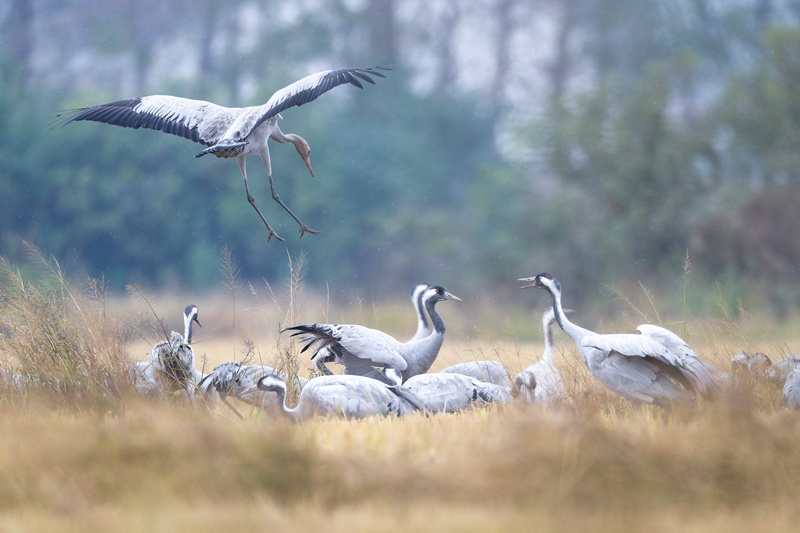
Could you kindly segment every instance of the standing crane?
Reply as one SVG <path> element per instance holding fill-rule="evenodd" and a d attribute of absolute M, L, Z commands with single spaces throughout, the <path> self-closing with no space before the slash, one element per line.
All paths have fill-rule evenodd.
<path fill-rule="evenodd" d="M 430 317 L 434 331 L 427 337 L 419 340 L 403 343 L 381 331 L 359 325 L 319 324 L 301 325 L 284 329 L 283 331 L 294 331 L 293 336 L 301 335 L 307 343 L 301 353 L 316 344 L 317 352 L 328 348 L 345 367 L 344 374 L 366 376 L 386 382 L 386 377 L 379 369 L 385 367 L 391 367 L 401 372 L 403 382 L 412 376 L 427 372 L 436 358 L 443 343 L 445 334 L 445 324 L 435 308 L 438 302 L 446 300 L 462 301 L 439 286 L 431 286 L 423 294 L 424 306 Z"/>
<path fill-rule="evenodd" d="M 515 383 L 523 400 L 529 403 L 539 402 L 548 403 L 564 399 L 564 387 L 561 375 L 553 360 L 554 351 L 552 326 L 556 319 L 554 310 L 551 306 L 544 313 L 542 319 L 545 348 L 541 359 L 520 372 L 515 379 Z M 572 310 L 563 310 L 568 314 Z"/>
<path fill-rule="evenodd" d="M 412 291 L 411 300 L 416 312 L 418 325 L 415 334 L 408 342 L 419 340 L 428 337 L 431 331 L 422 299 L 425 292 L 430 286 L 425 283 L 418 283 Z M 341 361 L 337 361 L 336 355 L 331 351 L 329 347 L 315 351 L 311 359 L 318 371 L 325 375 L 333 375 L 333 373 L 326 365 L 326 363 L 337 362 L 341 365 Z"/>
<path fill-rule="evenodd" d="M 202 327 L 198 317 L 198 309 L 196 305 L 190 304 L 184 310 L 184 331 L 183 335 L 175 331 L 170 332 L 168 341 L 162 340 L 157 342 L 149 352 L 148 361 L 136 363 L 133 367 L 134 387 L 137 391 L 145 393 L 157 392 L 165 385 L 173 386 L 177 385 L 188 392 L 192 392 L 197 375 L 193 348 L 191 346 L 193 331 L 193 322 Z"/>
<path fill-rule="evenodd" d="M 520 288 L 540 288 L 551 294 L 556 321 L 577 345 L 583 360 L 594 377 L 609 389 L 636 402 L 650 403 L 665 407 L 676 402 L 691 402 L 700 394 L 706 394 L 716 387 L 715 380 L 707 368 L 685 342 L 669 330 L 649 324 L 643 324 L 637 328 L 641 334 L 599 334 L 573 324 L 567 318 L 561 303 L 561 286 L 557 279 L 546 272 L 533 277 L 518 280 L 533 282 Z"/>
<path fill-rule="evenodd" d="M 386 77 L 379 71 L 391 69 L 381 66 L 365 68 L 350 68 L 323 71 L 306 77 L 275 92 L 264 105 L 240 108 L 227 108 L 209 102 L 166 95 L 155 95 L 122 100 L 96 106 L 67 111 L 58 116 L 67 118 L 65 125 L 75 121 L 93 121 L 137 129 L 147 128 L 183 137 L 208 146 L 195 157 L 211 154 L 224 158 L 235 158 L 243 176 L 247 198 L 269 231 L 268 242 L 273 236 L 280 241 L 285 241 L 272 228 L 257 205 L 249 190 L 245 162 L 246 155 L 259 155 L 265 165 L 273 198 L 300 225 L 300 238 L 305 233 L 320 234 L 304 224 L 280 198 L 273 181 L 268 142 L 269 138 L 281 143 L 292 142 L 313 177 L 309 144 L 300 135 L 283 133 L 277 123 L 281 112 L 293 106 L 299 106 L 314 100 L 324 93 L 342 84 L 350 84 L 363 89 L 361 80 L 375 85 L 371 76 Z"/>

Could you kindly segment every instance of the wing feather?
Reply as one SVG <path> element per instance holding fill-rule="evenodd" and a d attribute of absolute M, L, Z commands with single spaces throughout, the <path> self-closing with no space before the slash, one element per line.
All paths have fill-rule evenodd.
<path fill-rule="evenodd" d="M 142 128 L 160 131 L 178 136 L 206 145 L 213 145 L 221 138 L 240 113 L 237 109 L 226 108 L 209 102 L 166 95 L 153 95 L 113 102 L 96 106 L 72 110 L 63 113 L 58 116 L 68 118 L 64 125 L 77 121 L 92 121 L 136 129 Z"/>
<path fill-rule="evenodd" d="M 260 116 L 246 132 L 242 132 L 242 138 L 246 137 L 262 123 L 289 108 L 295 106 L 300 106 L 316 99 L 323 94 L 338 86 L 345 84 L 351 84 L 359 88 L 363 88 L 357 77 L 374 85 L 375 83 L 370 76 L 386 77 L 378 70 L 392 70 L 388 67 L 376 66 L 378 67 L 350 68 L 324 71 L 313 74 L 299 80 L 275 92 L 265 104 L 259 108 Z"/>

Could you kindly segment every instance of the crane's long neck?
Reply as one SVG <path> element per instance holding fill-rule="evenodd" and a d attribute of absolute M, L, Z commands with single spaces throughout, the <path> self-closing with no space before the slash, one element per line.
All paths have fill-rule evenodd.
<path fill-rule="evenodd" d="M 273 130 L 270 135 L 270 138 L 280 143 L 292 143 L 297 147 L 298 143 L 302 143 L 302 139 L 299 135 L 292 133 L 284 134 L 280 129 L 276 123 Z"/>
<path fill-rule="evenodd" d="M 569 321 L 564 312 L 561 302 L 561 295 L 560 290 L 548 288 L 547 289 L 551 294 L 553 301 L 553 308 L 555 315 L 555 319 L 564 332 L 567 333 L 574 342 L 580 346 L 582 339 L 586 336 L 593 333 L 592 332 L 576 325 Z"/>
<path fill-rule="evenodd" d="M 295 419 L 299 418 L 300 410 L 300 402 L 295 408 L 289 408 L 286 403 L 286 399 L 287 391 L 285 381 L 279 386 L 275 387 L 274 391 L 282 408 L 282 411 L 285 416 Z"/>
<path fill-rule="evenodd" d="M 421 298 L 416 298 L 414 302 L 415 307 L 417 314 L 418 320 L 418 324 L 417 331 L 414 338 L 417 339 L 424 338 L 429 331 L 429 326 L 425 309 Z"/>
<path fill-rule="evenodd" d="M 552 366 L 554 353 L 553 342 L 553 333 L 552 326 L 556 319 L 554 313 L 545 313 L 543 318 L 544 340 L 544 350 L 542 358 L 545 362 Z"/>
<path fill-rule="evenodd" d="M 191 315 L 184 315 L 185 328 L 184 329 L 183 344 L 190 344 L 192 340 L 193 328 L 193 321 Z"/>
<path fill-rule="evenodd" d="M 403 373 L 403 381 L 415 375 L 426 373 L 430 368 L 437 357 L 444 340 L 445 334 L 445 326 L 441 317 L 435 307 L 438 300 L 434 301 L 429 299 L 425 303 L 425 307 L 431 319 L 433 330 L 429 336 L 423 339 L 411 342 L 406 344 L 407 350 L 401 353 L 408 363 L 408 367 Z"/>
<path fill-rule="evenodd" d="M 284 134 L 280 129 L 276 123 L 274 128 L 270 136 L 274 141 L 281 143 L 295 142 L 297 135 L 293 134 Z"/>

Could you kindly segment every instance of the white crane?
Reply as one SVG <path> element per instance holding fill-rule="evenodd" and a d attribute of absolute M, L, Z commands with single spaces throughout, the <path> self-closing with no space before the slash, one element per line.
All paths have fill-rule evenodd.
<path fill-rule="evenodd" d="M 417 315 L 417 329 L 414 335 L 408 342 L 419 340 L 429 336 L 431 330 L 429 324 L 424 306 L 423 299 L 424 292 L 430 287 L 427 283 L 418 283 L 412 291 L 411 300 Z M 311 359 L 317 369 L 324 375 L 334 375 L 326 365 L 326 363 L 335 362 L 342 364 L 341 361 L 337 361 L 336 356 L 328 347 L 315 351 Z"/>
<path fill-rule="evenodd" d="M 575 342 L 585 363 L 594 377 L 609 389 L 632 400 L 666 407 L 675 402 L 689 402 L 696 399 L 697 394 L 705 394 L 717 387 L 714 378 L 687 344 L 675 334 L 663 328 L 648 324 L 640 325 L 637 329 L 643 334 L 598 334 L 573 324 L 567 319 L 561 304 L 561 285 L 551 274 L 543 273 L 533 277 L 518 280 L 533 282 L 520 288 L 534 287 L 546 290 L 552 297 L 556 320 L 560 326 Z"/>
<path fill-rule="evenodd" d="M 135 390 L 144 393 L 151 393 L 159 391 L 166 385 L 173 389 L 176 385 L 190 393 L 196 385 L 197 369 L 196 371 L 194 352 L 191 346 L 193 331 L 193 322 L 202 327 L 198 318 L 198 309 L 196 305 L 190 303 L 184 310 L 184 331 L 183 335 L 175 331 L 170 332 L 168 341 L 162 340 L 157 342 L 148 354 L 148 361 L 135 363 L 132 370 Z"/>
<path fill-rule="evenodd" d="M 266 375 L 257 382 L 257 390 L 264 392 L 277 394 L 278 400 L 282 407 L 282 412 L 288 416 L 297 420 L 305 420 L 317 415 L 343 416 L 350 418 L 362 418 L 370 416 L 406 415 L 418 411 L 419 407 L 413 400 L 413 395 L 398 394 L 398 389 L 375 379 L 353 375 L 331 375 L 321 376 L 311 379 L 302 390 L 297 406 L 290 409 L 286 404 L 286 383 L 279 375 Z"/>
<path fill-rule="evenodd" d="M 512 401 L 510 389 L 502 385 L 484 382 L 467 375 L 455 373 L 427 373 L 417 375 L 410 378 L 403 383 L 403 388 L 415 393 L 427 410 L 433 413 L 438 412 L 455 412 L 473 407 L 476 403 L 483 404 L 496 402 L 503 403 L 508 403 Z"/>
<path fill-rule="evenodd" d="M 297 134 L 284 134 L 277 125 L 281 112 L 293 106 L 299 106 L 314 100 L 324 93 L 340 85 L 349 83 L 359 88 L 364 88 L 360 80 L 375 84 L 371 76 L 385 77 L 379 70 L 391 70 L 385 67 L 365 68 L 350 68 L 323 71 L 306 77 L 275 92 L 264 105 L 240 108 L 227 108 L 209 102 L 165 95 L 157 95 L 134 98 L 66 112 L 58 116 L 67 118 L 65 125 L 74 121 L 93 121 L 137 129 L 147 128 L 183 137 L 210 147 L 195 155 L 213 154 L 218 157 L 236 159 L 243 177 L 248 202 L 252 205 L 269 231 L 268 241 L 274 236 L 278 240 L 283 241 L 266 220 L 249 191 L 245 162 L 246 155 L 259 155 L 265 164 L 273 199 L 284 208 L 300 226 L 300 238 L 305 232 L 320 234 L 303 223 L 279 197 L 273 181 L 268 143 L 270 138 L 280 143 L 292 142 L 312 175 L 309 144 Z"/>
<path fill-rule="evenodd" d="M 233 397 L 254 406 L 264 408 L 280 406 L 275 395 L 257 390 L 256 386 L 259 379 L 267 375 L 275 374 L 281 376 L 285 380 L 289 376 L 285 373 L 267 365 L 242 365 L 234 360 L 218 364 L 200 383 L 198 389 L 200 394 L 207 399 L 211 399 L 216 395 L 238 415 L 238 411 L 227 401 L 227 397 Z M 298 383 L 301 390 L 309 380 L 298 376 Z"/>
<path fill-rule="evenodd" d="M 541 359 L 520 372 L 515 379 L 515 384 L 523 400 L 529 403 L 541 402 L 548 403 L 563 400 L 565 393 L 562 377 L 558 369 L 554 364 L 553 359 L 554 351 L 552 326 L 556 319 L 554 310 L 551 306 L 544 312 L 542 320 L 545 348 Z M 572 310 L 565 310 L 566 314 Z"/>
<path fill-rule="evenodd" d="M 784 399 L 788 408 L 795 410 L 800 409 L 800 368 L 796 368 L 790 372 L 785 382 L 783 389 Z"/>
<path fill-rule="evenodd" d="M 319 324 L 301 325 L 284 329 L 283 331 L 296 331 L 291 336 L 301 336 L 307 343 L 301 353 L 313 345 L 317 345 L 317 351 L 328 348 L 345 367 L 343 374 L 365 376 L 386 381 L 386 377 L 377 369 L 391 367 L 401 372 L 403 381 L 413 376 L 427 372 L 437 357 L 445 336 L 445 324 L 435 308 L 437 303 L 444 300 L 462 301 L 439 286 L 431 286 L 423 294 L 424 306 L 430 317 L 434 332 L 424 339 L 403 343 L 381 331 L 359 325 Z"/>

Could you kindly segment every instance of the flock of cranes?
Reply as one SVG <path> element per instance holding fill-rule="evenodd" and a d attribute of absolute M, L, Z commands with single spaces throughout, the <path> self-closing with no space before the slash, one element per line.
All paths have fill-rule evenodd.
<path fill-rule="evenodd" d="M 575 343 L 588 370 L 602 385 L 633 402 L 668 407 L 677 403 L 689 404 L 714 395 L 719 380 L 680 337 L 661 327 L 645 323 L 637 328 L 640 334 L 598 334 L 570 322 L 561 303 L 561 285 L 552 275 L 545 273 L 519 281 L 531 282 L 521 288 L 539 288 L 549 293 L 553 305 L 542 317 L 546 348 L 541 359 L 511 380 L 507 367 L 496 361 L 475 361 L 454 365 L 438 373 L 429 373 L 444 341 L 445 325 L 435 306 L 441 301 L 460 299 L 439 286 L 418 285 L 412 296 L 418 320 L 417 333 L 404 343 L 381 331 L 359 325 L 319 324 L 297 325 L 284 329 L 305 342 L 302 353 L 313 347 L 312 361 L 323 376 L 298 382 L 302 390 L 298 406 L 289 409 L 285 402 L 288 376 L 269 366 L 224 362 L 206 376 L 197 370 L 191 344 L 193 323 L 199 324 L 196 305 L 184 309 L 184 333 L 173 332 L 153 347 L 147 360 L 134 365 L 132 371 L 136 389 L 144 394 L 162 390 L 182 390 L 212 403 L 218 398 L 238 414 L 229 397 L 264 407 L 271 403 L 292 418 L 306 418 L 316 413 L 336 413 L 354 417 L 393 414 L 447 412 L 464 409 L 476 403 L 512 402 L 512 390 L 527 402 L 558 402 L 565 394 L 562 378 L 553 360 L 552 326 L 555 321 Z M 329 70 L 310 75 L 275 92 L 264 105 L 229 109 L 209 102 L 165 95 L 144 96 L 66 112 L 60 116 L 69 122 L 92 121 L 137 129 L 146 128 L 180 136 L 207 146 L 196 157 L 208 154 L 237 160 L 243 178 L 247 199 L 269 231 L 267 239 L 283 240 L 267 221 L 250 192 L 245 163 L 246 155 L 259 155 L 265 166 L 273 198 L 300 226 L 300 235 L 321 233 L 308 227 L 280 198 L 273 180 L 268 141 L 293 144 L 313 177 L 309 144 L 297 134 L 284 134 L 277 124 L 283 110 L 309 103 L 335 87 L 348 84 L 361 88 L 390 68 L 380 67 Z M 788 358 L 766 370 L 784 381 L 784 394 L 789 407 L 800 408 L 800 359 Z M 743 355 L 733 363 L 750 368 L 759 363 Z M 336 376 L 328 367 L 331 362 L 344 366 L 342 373 Z"/>
<path fill-rule="evenodd" d="M 304 420 L 317 415 L 335 415 L 356 418 L 393 415 L 449 413 L 491 403 L 511 403 L 516 398 L 525 403 L 551 405 L 566 399 L 566 387 L 554 360 L 553 325 L 557 324 L 575 343 L 585 365 L 594 378 L 611 391 L 638 404 L 652 404 L 667 409 L 676 404 L 693 404 L 701 398 L 712 398 L 723 383 L 710 366 L 705 365 L 682 339 L 667 329 L 646 323 L 637 328 L 640 334 L 598 334 L 572 323 L 561 303 L 561 285 L 551 274 L 543 273 L 520 281 L 531 282 L 520 288 L 538 288 L 548 292 L 553 304 L 543 314 L 544 351 L 540 360 L 521 371 L 512 382 L 510 372 L 501 362 L 488 360 L 459 363 L 438 372 L 429 372 L 444 341 L 445 325 L 435 306 L 443 300 L 462 301 L 440 286 L 417 285 L 411 295 L 419 327 L 410 341 L 401 342 L 381 331 L 358 325 L 322 324 L 297 325 L 282 330 L 305 341 L 301 354 L 315 348 L 311 359 L 322 375 L 308 379 L 297 377 L 300 395 L 295 408 L 286 404 L 288 374 L 272 367 L 227 361 L 215 367 L 209 374 L 203 374 L 194 367 L 194 355 L 191 347 L 192 323 L 198 323 L 196 306 L 190 305 L 184 311 L 185 333 L 172 332 L 169 342 L 160 340 L 151 350 L 147 361 L 134 364 L 134 384 L 137 391 L 148 394 L 160 391 L 182 391 L 211 405 L 219 399 L 241 417 L 229 397 L 263 409 L 278 411 L 293 419 Z M 800 409 L 800 357 L 790 356 L 774 364 L 763 354 L 733 356 L 732 368 L 757 373 L 784 386 L 785 403 L 792 409 Z M 341 374 L 336 374 L 327 367 L 330 362 L 344 366 Z"/>

